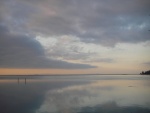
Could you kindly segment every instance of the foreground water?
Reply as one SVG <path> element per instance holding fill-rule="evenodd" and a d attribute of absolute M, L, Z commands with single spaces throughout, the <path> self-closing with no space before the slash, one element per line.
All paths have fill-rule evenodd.
<path fill-rule="evenodd" d="M 150 113 L 150 76 L 138 75 L 74 75 L 68 76 L 62 75 L 60 76 L 4 76 L 0 76 L 0 113 Z"/>

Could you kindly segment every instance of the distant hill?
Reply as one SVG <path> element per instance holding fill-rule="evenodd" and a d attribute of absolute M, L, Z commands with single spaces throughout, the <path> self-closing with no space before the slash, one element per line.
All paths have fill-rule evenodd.
<path fill-rule="evenodd" d="M 148 71 L 143 72 L 145 71 L 143 71 L 139 74 L 144 75 L 150 75 L 150 70 Z"/>

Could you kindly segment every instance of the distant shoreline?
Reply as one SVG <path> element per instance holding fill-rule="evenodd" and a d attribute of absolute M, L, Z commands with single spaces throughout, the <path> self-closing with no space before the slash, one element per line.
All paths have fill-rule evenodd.
<path fill-rule="evenodd" d="M 0 75 L 1 76 L 71 76 L 78 75 L 76 76 L 83 75 L 141 75 L 139 74 L 36 74 L 34 75 Z"/>

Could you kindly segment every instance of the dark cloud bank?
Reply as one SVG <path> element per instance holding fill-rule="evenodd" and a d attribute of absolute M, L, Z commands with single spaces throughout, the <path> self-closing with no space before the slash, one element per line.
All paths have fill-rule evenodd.
<path fill-rule="evenodd" d="M 8 29 L 4 26 L 1 25 L 0 28 L 0 67 L 5 68 L 52 68 L 71 69 L 82 69 L 91 68 L 95 68 L 95 66 L 93 66 L 85 64 L 78 64 L 66 62 L 64 61 L 54 60 L 46 58 L 45 53 L 44 55 L 44 50 L 40 44 L 40 43 L 35 40 L 31 37 L 15 34 L 10 33 Z"/>

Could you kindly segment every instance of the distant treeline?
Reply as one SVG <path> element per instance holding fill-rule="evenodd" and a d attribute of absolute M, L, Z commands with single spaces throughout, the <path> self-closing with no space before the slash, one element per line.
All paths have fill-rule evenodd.
<path fill-rule="evenodd" d="M 145 71 L 143 71 L 139 74 L 144 75 L 150 75 L 150 70 L 148 71 L 143 72 Z"/>

